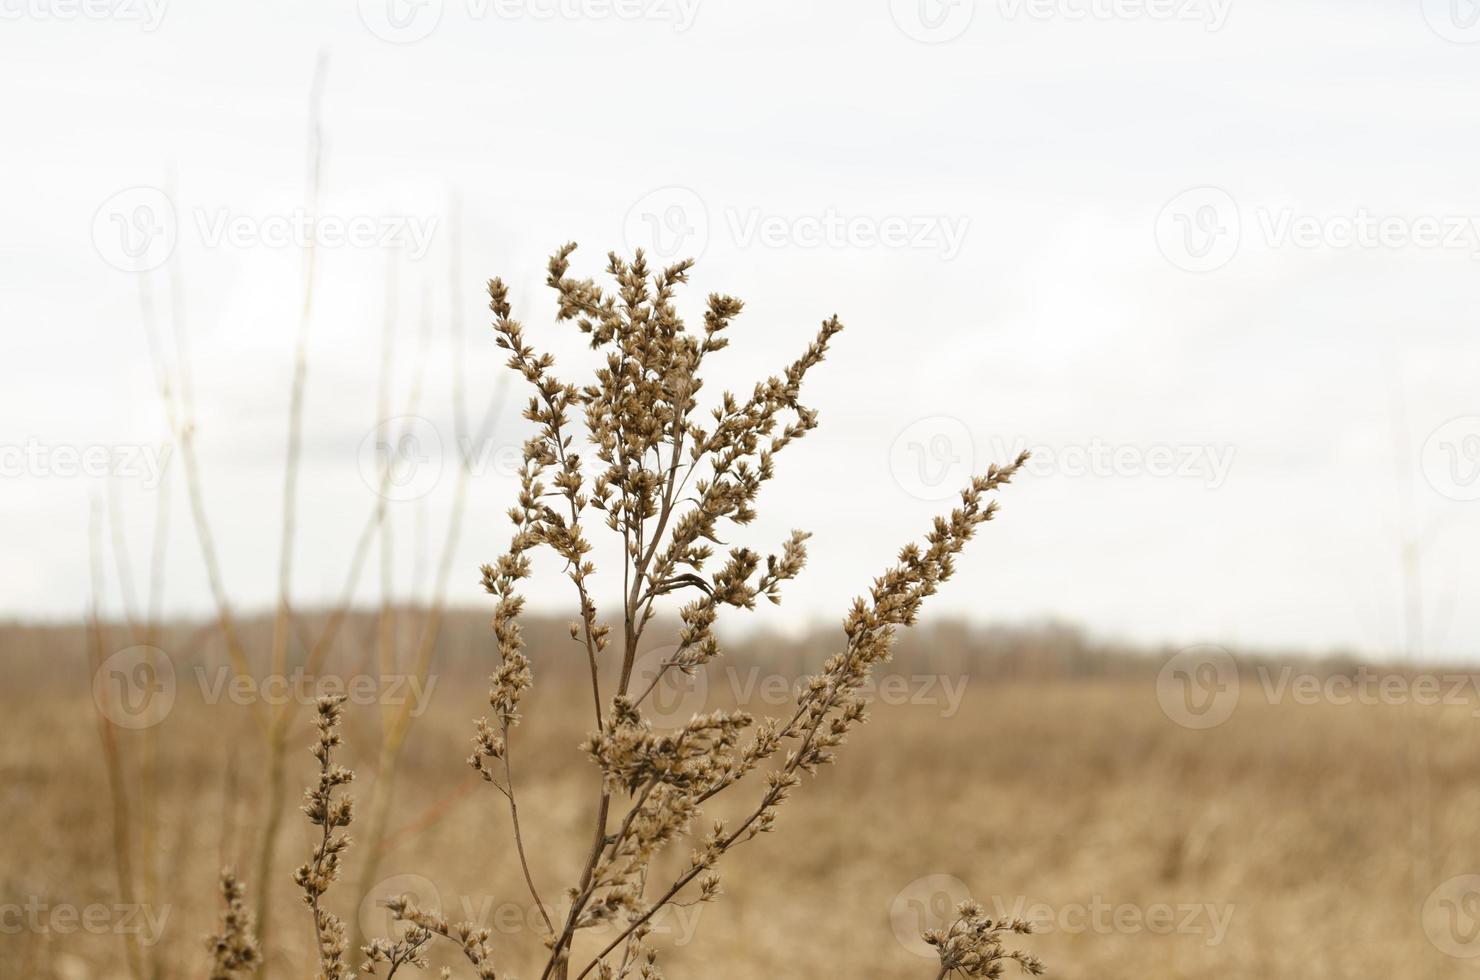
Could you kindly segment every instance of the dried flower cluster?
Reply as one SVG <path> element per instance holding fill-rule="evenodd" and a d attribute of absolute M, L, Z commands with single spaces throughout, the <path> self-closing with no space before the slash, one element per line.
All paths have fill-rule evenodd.
<path fill-rule="evenodd" d="M 543 911 L 519 834 L 508 742 L 521 695 L 532 681 L 516 621 L 523 604 L 516 585 L 531 574 L 530 552 L 547 545 L 558 557 L 576 592 L 579 617 L 570 630 L 590 664 L 595 728 L 584 747 L 601 774 L 592 848 L 560 927 L 552 925 L 545 977 L 568 977 L 575 935 L 582 930 L 618 921 L 617 934 L 575 976 L 657 976 L 656 952 L 644 943 L 653 916 L 692 888 L 692 900 L 711 901 L 721 890 L 716 866 L 730 849 L 773 827 L 777 810 L 804 773 L 830 762 L 849 729 L 866 718 L 862 689 L 874 664 L 887 660 L 896 627 L 913 624 L 921 604 L 953 571 L 953 559 L 996 506 L 983 498 L 1011 479 L 1023 460 L 972 481 L 955 512 L 937 520 L 923 547 L 910 545 L 846 618 L 844 649 L 810 680 L 790 719 L 757 721 L 745 712 L 715 711 L 665 731 L 643 716 L 643 703 L 667 670 L 697 671 L 721 653 L 713 628 L 721 607 L 751 609 L 762 595 L 773 603 L 806 563 L 806 533 L 797 530 L 768 557 L 740 546 L 717 558 L 724 526 L 751 523 L 760 489 L 774 474 L 776 455 L 817 426 L 817 414 L 800 400 L 803 381 L 842 327 L 836 316 L 823 322 L 813 342 L 781 374 L 755 386 L 747 399 L 725 392 L 708 416 L 698 411 L 703 360 L 728 346 L 727 330 L 743 308 L 737 298 L 711 294 L 701 331 L 690 332 L 674 306 L 676 288 L 687 281 L 691 262 L 651 271 L 640 251 L 631 262 L 609 255 L 610 290 L 568 274 L 573 245 L 561 249 L 549 263 L 547 282 L 559 296 L 558 320 L 573 322 L 605 360 L 591 383 L 580 387 L 557 378 L 553 356 L 536 352 L 513 314 L 505 283 L 496 279 L 488 286 L 498 343 L 533 391 L 524 416 L 538 428 L 524 446 L 518 505 L 509 513 L 516 529 L 508 552 L 483 570 L 484 587 L 497 599 L 493 622 L 501 660 L 489 693 L 495 721 L 479 721 L 471 763 L 508 798 L 530 892 Z M 654 857 L 689 834 L 706 801 L 765 767 L 759 800 L 734 826 L 715 820 L 694 843 L 689 867 L 670 882 L 651 882 Z M 624 555 L 622 600 L 612 623 L 602 621 L 594 600 L 587 523 L 594 516 L 621 539 Z M 634 685 L 635 657 L 660 597 L 686 594 L 676 650 L 645 683 Z M 578 411 L 599 468 L 588 476 L 576 444 L 572 418 Z M 614 687 L 602 686 L 608 647 L 620 636 L 620 668 Z M 492 774 L 493 761 L 504 764 L 502 782 Z"/>
<path fill-rule="evenodd" d="M 210 980 L 236 980 L 240 975 L 254 973 L 261 961 L 261 953 L 254 931 L 253 915 L 247 911 L 244 901 L 245 889 L 233 869 L 227 868 L 221 871 L 220 886 L 225 907 L 221 916 L 221 933 L 210 938 L 209 947 L 212 957 Z"/>
<path fill-rule="evenodd" d="M 1021 919 L 993 920 L 978 903 L 964 902 L 957 907 L 957 918 L 946 930 L 928 930 L 922 938 L 939 952 L 941 965 L 938 980 L 955 975 L 970 977 L 999 978 L 1007 961 L 1015 961 L 1027 975 L 1040 975 L 1045 971 L 1042 963 L 1035 957 L 1021 951 L 1007 949 L 1003 942 L 1007 936 L 1031 933 L 1031 924 Z"/>
<path fill-rule="evenodd" d="M 335 790 L 350 783 L 355 776 L 351 770 L 332 762 L 332 752 L 341 742 L 338 730 L 344 699 L 343 695 L 320 697 L 317 702 L 317 739 L 311 751 L 320 764 L 318 782 L 305 793 L 306 801 L 302 808 L 310 823 L 321 828 L 321 837 L 313 850 L 311 860 L 297 868 L 293 880 L 304 892 L 304 902 L 312 909 L 320 963 L 319 980 L 353 980 L 354 976 L 347 963 L 348 942 L 342 921 L 322 906 L 321 899 L 340 874 L 340 857 L 351 844 L 350 836 L 335 832 L 353 822 L 353 797 L 334 798 Z"/>
<path fill-rule="evenodd" d="M 399 968 L 408 964 L 418 969 L 425 969 L 430 964 L 424 954 L 424 947 L 431 941 L 432 933 L 420 927 L 411 927 L 400 939 L 393 941 L 380 938 L 374 939 L 362 949 L 367 959 L 361 966 L 361 973 L 377 975 L 377 964 L 385 964 L 387 980 L 395 975 Z"/>
<path fill-rule="evenodd" d="M 295 870 L 294 881 L 304 892 L 304 901 L 312 910 L 320 968 L 316 980 L 355 980 L 356 974 L 348 966 L 348 942 L 342 920 L 322 906 L 322 897 L 339 877 L 341 858 L 352 843 L 350 836 L 335 832 L 353 822 L 353 797 L 335 798 L 335 790 L 352 782 L 355 773 L 332 761 L 333 750 L 342 743 L 339 731 L 344 695 L 318 698 L 316 724 L 318 735 L 311 751 L 319 764 L 318 782 L 305 791 L 306 801 L 302 808 L 310 823 L 323 831 L 309 861 Z M 430 965 L 423 952 L 433 936 L 429 930 L 414 925 L 396 940 L 376 938 L 360 949 L 366 957 L 359 970 L 373 976 L 384 966 L 386 980 L 390 980 L 403 965 L 423 969 Z M 394 899 L 386 904 L 397 915 L 403 903 Z"/>
<path fill-rule="evenodd" d="M 476 721 L 470 765 L 506 799 L 522 874 L 545 927 L 548 958 L 540 980 L 658 978 L 657 950 L 647 943 L 654 916 L 671 906 L 713 901 L 721 892 L 718 865 L 731 850 L 774 827 L 779 809 L 806 774 L 830 763 L 851 729 L 867 719 L 865 691 L 873 667 L 889 660 L 896 630 L 915 622 L 923 602 L 953 575 L 955 558 L 997 506 L 988 496 L 1011 480 L 1027 455 L 973 480 L 950 515 L 936 518 L 922 545 L 910 544 L 845 617 L 842 648 L 805 684 L 789 717 L 756 719 L 744 711 L 713 711 L 670 729 L 644 715 L 644 703 L 667 671 L 698 672 L 722 653 L 714 629 L 721 608 L 752 609 L 760 597 L 779 603 L 782 587 L 805 566 L 807 533 L 795 531 L 770 555 L 721 542 L 750 521 L 778 454 L 817 426 L 817 414 L 800 400 L 803 381 L 843 326 L 829 317 L 797 360 L 741 398 L 726 391 L 708 414 L 698 411 L 703 361 L 728 346 L 727 331 L 743 306 L 731 296 L 710 295 L 701 331 L 691 332 L 673 306 L 677 287 L 688 280 L 690 261 L 653 272 L 640 251 L 631 262 L 609 256 L 612 291 L 568 275 L 571 244 L 549 262 L 547 284 L 558 293 L 560 321 L 573 321 L 603 359 L 591 384 L 577 386 L 556 377 L 554 357 L 529 345 L 500 279 L 488 284 L 497 342 L 533 393 L 523 414 L 537 429 L 525 443 L 510 548 L 481 572 L 484 589 L 494 597 L 493 628 L 499 659 L 488 695 L 492 715 Z M 534 681 L 521 636 L 519 583 L 532 574 L 532 555 L 546 546 L 557 556 L 578 600 L 570 635 L 590 668 L 593 728 L 583 748 L 598 770 L 590 851 L 558 910 L 540 898 L 521 829 L 510 743 L 523 696 Z M 349 839 L 334 832 L 351 821 L 351 802 L 333 796 L 353 775 L 330 761 L 338 741 L 339 701 L 326 698 L 319 703 L 319 780 L 303 809 L 324 836 L 296 877 L 315 916 L 322 980 L 348 980 L 342 926 L 318 902 L 334 879 Z M 367 973 L 377 964 L 426 966 L 423 947 L 438 936 L 459 948 L 479 980 L 497 980 L 491 933 L 393 895 L 385 903 L 406 933 L 365 946 Z M 938 937 L 944 975 L 995 976 L 1001 959 L 1015 959 L 1036 973 L 1037 961 L 1000 948 L 1003 926 L 964 906 L 961 920 Z M 621 596 L 604 619 L 597 606 L 588 525 L 597 520 L 622 543 Z M 637 655 L 660 598 L 680 597 L 678 644 L 650 678 L 635 676 Z M 705 804 L 720 793 L 752 782 L 756 795 L 733 821 L 702 819 Z M 686 840 L 691 854 L 681 873 L 659 876 L 654 859 Z M 575 959 L 577 936 L 600 925 L 615 937 Z M 582 450 L 601 464 L 588 475 Z"/>

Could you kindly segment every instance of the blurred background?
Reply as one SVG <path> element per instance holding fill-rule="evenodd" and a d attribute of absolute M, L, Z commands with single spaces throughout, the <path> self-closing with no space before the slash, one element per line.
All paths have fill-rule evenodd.
<path fill-rule="evenodd" d="M 255 869 L 270 814 L 293 812 L 307 769 L 307 690 L 324 679 L 373 681 L 349 714 L 350 750 L 376 821 L 373 873 L 346 902 L 403 873 L 491 928 L 518 885 L 488 821 L 503 815 L 460 764 L 493 654 L 477 569 L 507 546 L 527 397 L 492 341 L 484 282 L 502 275 L 531 341 L 573 379 L 594 362 L 543 284 L 548 255 L 574 240 L 573 275 L 600 276 L 608 251 L 698 262 L 679 309 L 696 321 L 711 291 L 747 301 L 704 392 L 739 391 L 785 367 L 834 312 L 847 327 L 806 387 L 822 426 L 781 462 L 741 543 L 770 550 L 795 526 L 812 531 L 810 565 L 779 606 L 729 619 L 727 671 L 671 694 L 674 711 L 766 703 L 761 680 L 788 691 L 835 648 L 840 615 L 973 473 L 1030 449 L 1034 457 L 878 688 L 880 717 L 770 842 L 781 867 L 742 869 L 693 935 L 678 921 L 669 942 L 673 974 L 927 976 L 933 955 L 913 938 L 965 895 L 1041 914 L 1039 950 L 1056 974 L 1461 976 L 1480 962 L 1480 861 L 1464 819 L 1480 799 L 1475 770 L 1476 535 L 1480 532 L 1477 129 L 1480 5 L 1466 0 L 382 0 L 224 5 L 192 0 L 0 0 L 0 127 L 0 294 L 7 353 L 0 375 L 0 644 L 7 667 L 0 798 L 14 828 L 0 855 L 0 973 L 53 980 L 203 975 L 219 864 Z M 567 641 L 568 587 L 550 558 L 529 588 L 537 692 L 557 722 L 531 741 L 530 809 L 547 804 L 551 853 L 585 834 L 589 773 Z M 279 927 L 268 970 L 298 976 L 309 936 L 288 876 L 308 838 L 291 825 L 265 891 Z M 283 697 L 267 695 L 275 609 L 292 624 Z M 509 968 L 527 976 L 539 942 L 512 925 Z M 287 753 L 290 793 L 274 797 L 269 762 Z"/>

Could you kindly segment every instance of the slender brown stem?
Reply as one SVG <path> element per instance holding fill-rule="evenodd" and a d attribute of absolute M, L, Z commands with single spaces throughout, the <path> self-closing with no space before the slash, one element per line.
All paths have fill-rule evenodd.
<path fill-rule="evenodd" d="M 506 722 L 502 727 L 505 744 L 503 763 L 505 779 L 505 794 L 509 805 L 516 849 L 527 886 L 550 933 L 554 934 L 555 928 L 532 877 L 524 844 L 515 793 L 510 756 L 508 749 L 509 726 Z"/>
<path fill-rule="evenodd" d="M 115 867 L 120 899 L 125 905 L 132 906 L 136 901 L 131 835 L 132 819 L 125 781 L 124 765 L 113 724 L 98 707 L 96 717 L 111 799 L 111 825 Z M 95 501 L 91 517 L 92 592 L 89 616 L 89 651 L 94 679 L 107 657 L 105 633 L 100 610 L 102 581 L 99 508 Z M 129 934 L 125 939 L 125 954 L 131 975 L 137 980 L 146 980 L 137 935 Z"/>
<path fill-rule="evenodd" d="M 450 264 L 451 313 L 449 329 L 453 384 L 452 404 L 459 465 L 448 522 L 428 609 L 422 623 L 412 669 L 419 690 L 425 690 L 444 617 L 452 566 L 464 519 L 469 488 L 474 467 L 476 446 L 470 442 L 465 392 L 465 376 L 458 283 L 460 279 L 460 209 L 455 197 L 452 206 L 454 228 Z M 380 757 L 367 827 L 369 853 L 360 877 L 360 894 L 362 901 L 373 886 L 384 854 L 391 795 L 401 754 L 413 720 L 411 700 L 407 700 L 385 714 Z M 387 315 L 382 345 L 382 370 L 378 405 L 382 420 L 389 414 L 394 312 Z M 495 419 L 499 416 L 509 386 L 502 377 L 496 383 L 478 432 L 480 442 L 486 439 Z M 393 273 L 388 276 L 387 310 L 397 308 Z M 424 366 L 429 337 L 424 329 L 418 363 Z M 419 368 L 408 413 L 414 408 L 421 385 Z M 389 674 L 397 670 L 392 658 L 383 658 L 382 673 Z M 364 938 L 356 921 L 353 949 L 363 945 Z M 520 858 L 533 893 L 532 879 L 522 849 Z M 383 597 L 390 595 L 390 583 L 383 579 Z M 389 471 L 382 473 L 382 481 L 389 479 Z"/>
<path fill-rule="evenodd" d="M 138 279 L 142 321 L 162 404 L 182 467 L 194 527 L 220 629 L 233 670 L 237 676 L 247 676 L 250 670 L 247 656 L 227 595 L 211 526 L 207 515 L 195 446 L 195 421 L 188 334 L 183 325 L 182 280 L 177 249 L 168 263 L 172 298 L 171 319 L 175 351 L 177 384 L 172 382 L 156 320 L 156 314 L 147 276 L 141 274 Z M 162 575 L 162 557 L 154 565 L 154 575 Z M 263 721 L 260 703 L 254 716 L 260 725 Z M 156 539 L 156 556 L 160 555 L 161 544 Z"/>
<path fill-rule="evenodd" d="M 296 522 L 297 486 L 301 456 L 303 410 L 307 369 L 307 337 L 313 311 L 317 266 L 316 236 L 310 235 L 305 248 L 302 298 L 290 393 L 289 420 L 282 500 L 278 604 L 274 622 L 269 674 L 280 677 L 286 675 L 291 619 L 291 579 Z M 286 704 L 276 710 L 268 741 L 266 813 L 258 863 L 259 896 L 257 906 L 258 940 L 267 946 L 272 905 L 267 886 L 274 861 L 286 786 L 286 769 L 283 758 L 292 711 Z M 306 209 L 311 221 L 318 210 L 322 164 L 321 101 L 328 56 L 321 51 L 315 67 L 309 95 L 308 174 L 306 192 Z"/>

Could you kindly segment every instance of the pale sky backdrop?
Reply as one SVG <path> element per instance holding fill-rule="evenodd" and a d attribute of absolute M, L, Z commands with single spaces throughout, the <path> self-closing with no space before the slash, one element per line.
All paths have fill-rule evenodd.
<path fill-rule="evenodd" d="M 1427 653 L 1464 657 L 1480 650 L 1480 418 L 1480 7 L 1467 0 L 728 0 L 261 0 L 1 0 L 0 301 L 5 342 L 0 378 L 0 616 L 75 617 L 87 603 L 89 501 L 107 499 L 104 455 L 138 579 L 150 550 L 155 455 L 169 440 L 142 327 L 141 287 L 169 330 L 171 272 L 192 354 L 206 502 L 236 605 L 262 608 L 275 594 L 289 372 L 301 301 L 303 257 L 292 230 L 304 204 L 308 95 L 319 50 L 326 52 L 321 248 L 312 321 L 295 591 L 301 605 L 332 598 L 370 507 L 381 331 L 392 265 L 397 279 L 395 404 L 405 405 L 424 307 L 431 340 L 404 483 L 390 507 L 399 592 L 422 587 L 439 548 L 454 482 L 449 362 L 462 357 L 476 415 L 506 374 L 488 326 L 482 281 L 503 274 L 534 342 L 584 365 L 571 329 L 553 326 L 542 264 L 563 241 L 577 239 L 576 270 L 598 275 L 608 249 L 700 255 L 684 309 L 697 316 L 710 290 L 748 301 L 710 387 L 743 389 L 795 356 L 828 313 L 849 326 L 808 387 L 823 426 L 782 458 L 755 525 L 732 540 L 768 549 L 794 525 L 814 530 L 811 565 L 769 623 L 830 622 L 939 508 L 944 487 L 1025 445 L 1042 450 L 1034 473 L 1015 485 L 932 609 L 988 621 L 1062 617 L 1104 636 L 1138 641 L 1394 651 L 1403 645 L 1403 543 L 1414 543 Z M 483 445 L 449 598 L 477 604 L 476 570 L 508 541 L 509 451 L 526 436 L 517 392 Z M 205 613 L 210 599 L 177 465 L 172 465 L 166 609 Z M 452 212 L 461 213 L 463 339 L 450 347 Z M 537 609 L 567 609 L 555 575 L 530 593 Z M 358 595 L 379 596 L 374 562 Z M 107 604 L 120 608 L 111 552 Z"/>

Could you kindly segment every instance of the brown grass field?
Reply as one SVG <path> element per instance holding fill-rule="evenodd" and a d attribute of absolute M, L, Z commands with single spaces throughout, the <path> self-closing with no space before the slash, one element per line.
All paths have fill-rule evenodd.
<path fill-rule="evenodd" d="M 749 842 L 726 867 L 721 901 L 679 910 L 658 927 L 669 977 L 932 977 L 937 965 L 910 940 L 967 889 L 982 903 L 1047 922 L 1027 943 L 1057 977 L 1379 977 L 1395 979 L 1468 975 L 1475 960 L 1449 955 L 1428 934 L 1447 927 L 1458 944 L 1472 938 L 1431 893 L 1444 880 L 1480 869 L 1473 817 L 1480 811 L 1480 728 L 1469 705 L 1269 704 L 1250 680 L 1231 719 L 1206 732 L 1175 726 L 1158 705 L 1155 663 L 1059 654 L 1054 670 L 1028 669 L 1054 659 L 1034 650 L 953 659 L 956 675 L 925 651 L 954 635 L 945 630 L 907 643 L 893 667 L 915 694 L 876 705 L 872 720 L 782 813 L 777 833 Z M 145 828 L 132 792 L 139 871 L 159 898 L 144 913 L 120 914 L 112 809 L 80 629 L 8 630 L 0 786 L 7 829 L 0 842 L 0 977 L 28 980 L 125 979 L 122 930 L 146 931 L 162 977 L 205 977 L 204 938 L 216 927 L 216 872 L 227 862 L 249 868 L 248 847 L 260 818 L 260 758 L 248 706 L 205 703 L 191 665 L 215 662 L 209 643 L 179 660 L 178 696 L 157 732 L 155 819 Z M 465 765 L 472 719 L 487 712 L 476 615 L 449 628 L 428 709 L 413 728 L 397 785 L 378 891 L 406 891 L 493 930 L 502 976 L 537 976 L 538 936 L 508 841 L 508 810 Z M 590 722 L 578 675 L 550 668 L 535 637 L 536 679 L 513 747 L 534 873 L 550 892 L 577 873 L 595 794 L 592 764 L 576 749 Z M 310 921 L 289 875 L 310 848 L 310 826 L 290 814 L 279 870 L 270 884 L 277 921 L 269 956 L 273 977 L 310 976 Z M 346 707 L 344 762 L 361 772 L 354 795 L 367 796 L 380 722 L 375 703 Z M 754 642 L 715 668 L 743 679 L 751 663 L 790 677 L 793 659 L 756 661 Z M 116 729 L 129 791 L 137 790 L 144 743 L 139 732 Z M 362 851 L 350 850 L 346 878 L 328 904 L 350 920 Z M 956 710 L 909 679 L 939 674 L 964 680 Z M 290 757 L 295 787 L 310 780 L 309 726 L 300 722 Z M 711 708 L 758 689 L 723 681 L 709 686 Z M 386 917 L 371 904 L 362 920 L 374 927 Z M 433 964 L 459 966 L 438 949 Z"/>

